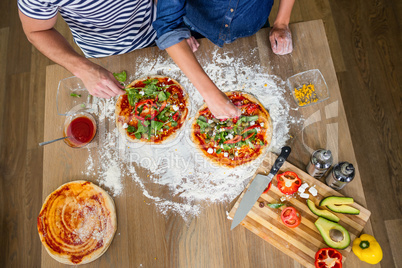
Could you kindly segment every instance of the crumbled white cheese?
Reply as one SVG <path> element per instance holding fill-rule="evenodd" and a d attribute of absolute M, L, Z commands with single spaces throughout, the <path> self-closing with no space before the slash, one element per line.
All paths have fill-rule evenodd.
<path fill-rule="evenodd" d="M 223 144 L 222 145 L 221 143 L 220 148 L 224 149 L 222 148 L 224 147 Z"/>
<path fill-rule="evenodd" d="M 229 154 L 226 152 L 224 152 L 224 157 L 228 157 Z"/>
<path fill-rule="evenodd" d="M 309 187 L 308 183 L 304 183 L 299 187 L 302 188 L 307 189 Z"/>
<path fill-rule="evenodd" d="M 285 195 L 284 197 L 283 195 L 280 199 L 281 202 L 284 202 L 286 199 Z"/>
<path fill-rule="evenodd" d="M 126 123 L 124 123 L 123 126 L 124 129 L 128 128 L 128 124 Z"/>
<path fill-rule="evenodd" d="M 209 124 L 213 123 L 213 120 L 209 119 L 208 121 L 208 125 Z"/>
<path fill-rule="evenodd" d="M 174 111 L 178 111 L 179 109 L 180 108 L 176 105 L 173 105 L 172 107 Z"/>
<path fill-rule="evenodd" d="M 145 94 L 144 91 L 140 91 L 139 94 L 143 96 Z"/>
<path fill-rule="evenodd" d="M 304 193 L 306 189 L 307 188 L 299 187 L 298 190 L 299 193 Z"/>
<path fill-rule="evenodd" d="M 264 127 L 264 123 L 263 122 L 259 124 L 261 125 L 259 126 Z"/>
<path fill-rule="evenodd" d="M 211 154 L 215 151 L 211 148 L 208 148 L 207 152 L 210 154 Z"/>
<path fill-rule="evenodd" d="M 305 199 L 309 198 L 309 194 L 305 193 L 301 193 L 300 196 L 300 197 Z"/>
<path fill-rule="evenodd" d="M 232 134 L 228 134 L 227 139 L 233 139 L 233 135 Z"/>
<path fill-rule="evenodd" d="M 255 121 L 251 121 L 250 124 L 250 126 L 253 126 L 255 123 Z"/>
<path fill-rule="evenodd" d="M 314 196 L 317 196 L 318 192 L 316 188 L 314 187 L 310 187 L 308 191 Z"/>
<path fill-rule="evenodd" d="M 239 155 L 237 151 L 235 152 L 235 156 L 238 156 Z"/>

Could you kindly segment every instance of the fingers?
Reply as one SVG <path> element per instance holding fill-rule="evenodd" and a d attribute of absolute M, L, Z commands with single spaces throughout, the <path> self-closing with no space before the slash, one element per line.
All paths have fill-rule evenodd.
<path fill-rule="evenodd" d="M 196 52 L 198 50 L 199 44 L 197 40 L 192 36 L 186 40 L 192 51 L 192 52 Z"/>
<path fill-rule="evenodd" d="M 292 52 L 293 50 L 292 37 L 289 29 L 275 29 L 275 28 L 271 30 L 269 38 L 271 43 L 271 47 L 273 52 L 278 55 L 284 55 Z"/>
<path fill-rule="evenodd" d="M 113 96 L 125 94 L 125 91 L 121 89 L 124 87 L 113 77 L 113 79 L 110 79 L 105 82 L 106 84 L 106 91 L 110 92 L 112 95 Z"/>

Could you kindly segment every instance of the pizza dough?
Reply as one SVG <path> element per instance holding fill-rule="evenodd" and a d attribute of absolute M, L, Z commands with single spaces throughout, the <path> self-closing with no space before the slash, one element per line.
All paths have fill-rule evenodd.
<path fill-rule="evenodd" d="M 225 167 L 233 168 L 253 161 L 265 153 L 271 141 L 273 132 L 273 127 L 270 115 L 258 100 L 250 94 L 242 92 L 225 92 L 235 106 L 236 106 L 242 111 L 242 115 L 236 119 L 230 119 L 223 121 L 216 119 L 209 110 L 206 104 L 201 107 L 196 115 L 192 125 L 192 132 L 191 136 L 192 140 L 207 159 L 220 166 Z"/>
<path fill-rule="evenodd" d="M 73 265 L 89 263 L 95 260 L 105 253 L 112 241 L 117 228 L 117 223 L 115 207 L 113 200 L 104 190 L 90 182 L 86 181 L 74 181 L 62 185 L 47 197 L 39 214 L 37 224 L 39 235 L 42 243 L 50 256 L 61 263 Z"/>
<path fill-rule="evenodd" d="M 115 116 L 116 120 L 116 125 L 119 131 L 128 141 L 138 143 L 138 142 L 145 143 L 159 144 L 166 143 L 172 140 L 177 136 L 178 132 L 183 126 L 187 117 L 189 109 L 189 105 L 188 94 L 178 82 L 171 78 L 163 76 L 150 76 L 138 79 L 132 82 L 129 86 L 126 94 L 120 96 L 116 104 Z M 132 99 L 130 105 L 130 97 Z"/>

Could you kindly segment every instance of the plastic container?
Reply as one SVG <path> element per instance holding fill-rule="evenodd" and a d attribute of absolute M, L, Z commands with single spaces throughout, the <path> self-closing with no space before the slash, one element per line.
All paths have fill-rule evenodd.
<path fill-rule="evenodd" d="M 320 71 L 317 69 L 313 69 L 300 73 L 296 74 L 292 76 L 287 79 L 287 85 L 292 94 L 294 100 L 296 104 L 300 107 L 306 107 L 323 101 L 329 98 L 329 92 L 328 87 L 324 78 Z M 308 100 L 316 100 L 311 102 L 303 104 L 300 103 L 298 97 L 301 94 L 298 94 L 299 90 L 303 88 L 303 85 L 307 86 L 310 85 L 314 85 L 314 91 L 309 98 L 305 98 Z"/>

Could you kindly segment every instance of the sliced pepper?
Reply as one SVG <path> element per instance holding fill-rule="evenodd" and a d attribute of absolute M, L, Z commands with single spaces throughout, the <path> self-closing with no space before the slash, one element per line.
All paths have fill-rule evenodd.
<path fill-rule="evenodd" d="M 258 124 L 253 124 L 255 125 L 250 126 L 243 130 L 242 134 L 246 133 L 246 132 L 255 128 L 259 126 Z"/>
<path fill-rule="evenodd" d="M 267 187 L 264 191 L 263 193 L 265 194 L 266 193 L 270 190 L 272 183 L 273 182 L 270 182 Z"/>
<path fill-rule="evenodd" d="M 245 138 L 244 137 L 244 141 L 245 141 L 251 138 L 255 133 L 253 132 L 250 134 Z"/>
<path fill-rule="evenodd" d="M 242 139 L 242 137 L 238 135 L 237 135 L 232 139 L 228 140 L 223 143 L 226 144 L 234 144 L 241 141 Z"/>
<path fill-rule="evenodd" d="M 204 109 L 204 110 L 199 112 L 200 116 L 201 115 L 205 114 L 209 112 L 209 108 L 208 108 Z"/>
<path fill-rule="evenodd" d="M 303 183 L 296 173 L 289 171 L 286 172 L 277 175 L 277 182 L 278 180 L 277 186 L 279 190 L 283 193 L 287 195 L 290 195 L 296 192 L 301 185 Z"/>
<path fill-rule="evenodd" d="M 353 243 L 352 249 L 355 255 L 361 260 L 370 264 L 375 264 L 379 263 L 382 259 L 383 257 L 383 253 L 381 248 L 379 244 L 373 236 L 366 234 L 362 234 L 360 237 L 355 239 Z"/>
<path fill-rule="evenodd" d="M 332 248 L 324 248 L 317 251 L 317 252 L 315 256 L 315 267 L 318 268 L 342 268 L 342 254 L 338 251 Z"/>

